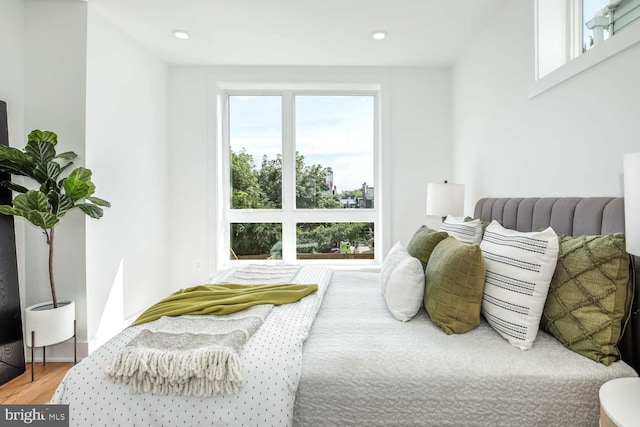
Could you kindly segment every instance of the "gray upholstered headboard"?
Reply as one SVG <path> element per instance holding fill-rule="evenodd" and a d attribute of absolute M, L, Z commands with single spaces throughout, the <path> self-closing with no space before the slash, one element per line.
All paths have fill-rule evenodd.
<path fill-rule="evenodd" d="M 480 199 L 475 206 L 474 217 L 484 220 L 501 220 L 505 228 L 526 232 L 539 230 L 551 226 L 556 233 L 575 236 L 584 235 L 595 235 L 625 232 L 624 219 L 624 198 L 601 197 L 579 198 L 568 197 L 566 198 L 490 198 Z M 640 373 L 640 278 L 635 282 L 635 294 L 632 306 L 632 313 L 619 346 L 623 359 Z M 640 257 L 633 257 L 635 278 L 640 277 Z"/>

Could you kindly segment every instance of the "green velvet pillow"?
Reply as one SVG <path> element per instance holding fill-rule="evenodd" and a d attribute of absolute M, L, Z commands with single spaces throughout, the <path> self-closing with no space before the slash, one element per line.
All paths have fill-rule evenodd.
<path fill-rule="evenodd" d="M 410 255 L 419 259 L 424 270 L 426 267 L 430 256 L 435 247 L 444 239 L 448 237 L 448 233 L 434 230 L 422 225 L 415 233 L 408 244 L 406 248 Z"/>
<path fill-rule="evenodd" d="M 559 236 L 560 249 L 558 262 L 551 284 L 541 320 L 541 327 L 550 333 L 568 348 L 595 361 L 608 365 L 619 359 L 620 353 L 616 346 L 619 341 L 630 313 L 630 308 L 633 292 L 630 276 L 629 257 L 625 250 L 625 242 L 623 234 L 613 234 L 600 236 Z"/>
<path fill-rule="evenodd" d="M 426 282 L 424 305 L 433 323 L 440 327 L 446 334 L 460 334 L 470 331 L 479 325 L 486 271 L 485 262 L 480 247 L 476 245 L 471 245 L 460 242 L 453 237 L 449 237 L 438 244 L 431 255 L 425 272 Z"/>

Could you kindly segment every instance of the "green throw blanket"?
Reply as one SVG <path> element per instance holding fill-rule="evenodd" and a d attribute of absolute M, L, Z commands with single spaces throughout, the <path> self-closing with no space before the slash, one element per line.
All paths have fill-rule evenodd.
<path fill-rule="evenodd" d="M 274 306 L 295 302 L 317 291 L 318 285 L 276 284 L 246 285 L 236 284 L 214 284 L 198 286 L 178 291 L 148 309 L 135 321 L 134 325 L 155 321 L 145 325 L 144 329 L 117 353 L 105 372 L 114 380 L 128 385 L 132 393 L 151 393 L 159 395 L 173 394 L 204 397 L 220 394 L 235 394 L 244 385 L 239 354 L 245 343 L 254 332 L 260 328 Z"/>
<path fill-rule="evenodd" d="M 318 286 L 314 284 L 309 285 L 287 284 L 266 285 L 262 284 L 247 285 L 237 284 L 213 284 L 209 285 L 201 285 L 179 290 L 152 306 L 140 315 L 131 326 L 138 325 L 156 320 L 163 316 L 196 315 L 208 314 L 223 315 L 234 313 L 259 304 L 271 304 L 278 305 L 292 303 L 298 301 L 306 296 L 317 292 Z"/>

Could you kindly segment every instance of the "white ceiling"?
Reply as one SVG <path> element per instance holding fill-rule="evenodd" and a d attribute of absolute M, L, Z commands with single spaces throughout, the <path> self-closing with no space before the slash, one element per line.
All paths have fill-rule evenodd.
<path fill-rule="evenodd" d="M 469 42 L 490 22 L 492 13 L 504 0 L 192 0 L 87 0 L 102 13 L 168 63 L 178 64 L 272 65 L 422 66 L 427 65 L 451 65 Z M 189 41 L 177 40 L 172 33 L 173 29 L 184 29 L 192 35 Z M 376 41 L 371 38 L 372 31 L 384 29 L 389 33 L 385 40 Z"/>

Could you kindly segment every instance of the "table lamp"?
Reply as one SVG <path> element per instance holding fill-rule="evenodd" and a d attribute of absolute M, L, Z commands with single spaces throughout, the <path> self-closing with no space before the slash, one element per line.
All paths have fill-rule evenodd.
<path fill-rule="evenodd" d="M 459 216 L 463 215 L 464 209 L 464 184 L 452 184 L 445 180 L 443 184 L 437 183 L 428 183 L 427 189 L 426 210 L 426 215 L 440 216 L 444 220 L 447 215 Z"/>
<path fill-rule="evenodd" d="M 628 253 L 633 255 L 640 256 L 640 152 L 624 154 L 623 164 L 624 180 L 625 227 L 625 232 L 626 248 Z"/>

